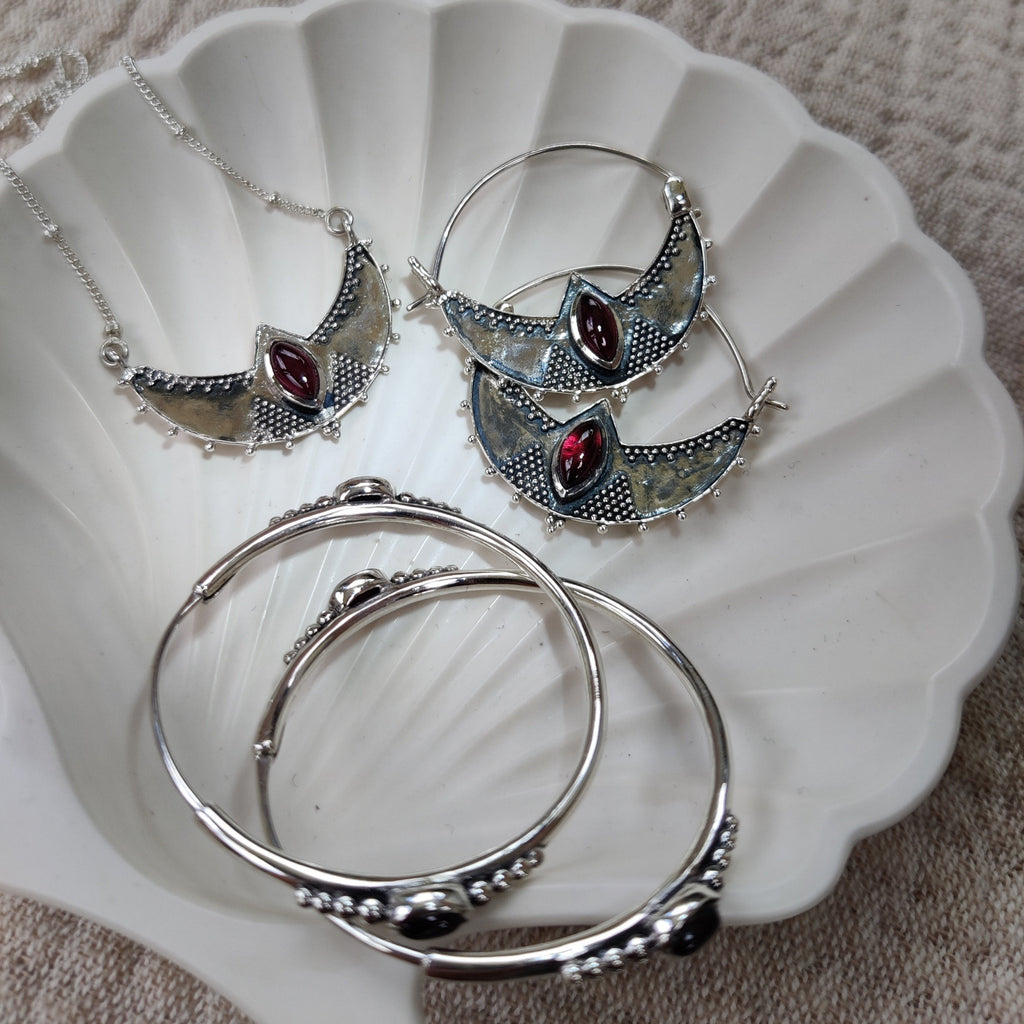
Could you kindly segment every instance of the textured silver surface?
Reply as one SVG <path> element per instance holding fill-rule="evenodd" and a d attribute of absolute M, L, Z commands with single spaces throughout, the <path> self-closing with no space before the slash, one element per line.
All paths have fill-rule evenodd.
<path fill-rule="evenodd" d="M 384 357 L 391 335 L 391 304 L 384 276 L 365 244 L 357 242 L 347 248 L 343 279 L 332 307 L 314 331 L 303 337 L 262 324 L 257 328 L 254 363 L 250 369 L 235 374 L 210 377 L 185 376 L 147 367 L 127 367 L 120 382 L 136 391 L 144 406 L 166 419 L 173 429 L 180 429 L 212 444 L 245 445 L 248 449 L 279 442 L 289 443 L 316 430 L 336 433 L 339 418 L 365 395 L 368 386 L 382 370 Z M 313 409 L 300 407 L 274 379 L 266 364 L 267 348 L 276 340 L 286 340 L 308 353 L 319 367 L 320 393 Z"/>
<path fill-rule="evenodd" d="M 648 372 L 682 344 L 701 305 L 707 280 L 704 245 L 691 211 L 673 216 L 667 237 L 651 266 L 623 292 L 613 296 L 575 273 L 569 279 L 558 315 L 550 318 L 527 317 L 496 309 L 456 292 L 443 295 L 439 302 L 450 328 L 472 356 L 493 371 L 532 388 L 570 393 L 596 390 L 625 384 Z M 614 369 L 603 369 L 586 357 L 574 340 L 571 321 L 573 307 L 580 294 L 595 294 L 613 310 L 622 327 L 622 360 Z"/>
<path fill-rule="evenodd" d="M 732 417 L 695 436 L 660 445 L 630 446 L 620 444 L 609 403 L 603 400 L 563 423 L 547 415 L 519 386 L 478 368 L 472 381 L 472 409 L 477 441 L 494 470 L 520 495 L 562 519 L 574 519 L 601 525 L 634 524 L 684 510 L 685 506 L 711 491 L 719 480 L 736 464 L 751 425 L 747 416 Z M 604 433 L 606 454 L 601 468 L 583 491 L 563 498 L 554 478 L 552 466 L 563 440 L 575 426 L 588 420 L 597 421 Z"/>

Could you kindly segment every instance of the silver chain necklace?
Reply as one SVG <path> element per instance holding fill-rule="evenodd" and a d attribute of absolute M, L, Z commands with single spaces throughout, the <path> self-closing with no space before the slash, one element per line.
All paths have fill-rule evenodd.
<path fill-rule="evenodd" d="M 18 173 L 0 156 L 0 170 L 42 226 L 44 237 L 54 242 L 88 293 L 104 322 L 103 342 L 98 353 L 103 364 L 120 372 L 119 384 L 132 388 L 140 399 L 139 413 L 152 410 L 169 422 L 169 435 L 183 431 L 203 441 L 208 452 L 219 443 L 243 446 L 250 455 L 263 445 L 279 442 L 290 448 L 296 439 L 315 431 L 337 438 L 340 418 L 354 403 L 367 400 L 367 389 L 379 373 L 388 372 L 383 360 L 388 343 L 398 339 L 391 331 L 391 310 L 400 303 L 391 300 L 383 277 L 387 265 L 378 265 L 369 252 L 369 242 L 356 239 L 351 211 L 340 207 L 323 208 L 299 203 L 260 186 L 239 172 L 192 133 L 161 100 L 129 56 L 120 61 L 136 89 L 170 132 L 230 179 L 267 204 L 291 214 L 320 220 L 330 234 L 346 244 L 346 263 L 341 285 L 331 308 L 312 333 L 301 336 L 262 324 L 256 330 L 256 357 L 251 367 L 238 373 L 208 377 L 189 376 L 129 364 L 129 351 L 119 322 L 103 292 L 58 225 Z"/>

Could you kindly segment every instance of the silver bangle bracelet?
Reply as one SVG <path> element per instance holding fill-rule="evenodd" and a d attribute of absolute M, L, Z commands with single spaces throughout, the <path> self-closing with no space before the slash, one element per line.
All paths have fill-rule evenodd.
<path fill-rule="evenodd" d="M 408 936 L 429 937 L 449 932 L 469 915 L 473 904 L 486 902 L 490 892 L 505 888 L 541 862 L 543 846 L 580 799 L 592 775 L 603 733 L 604 707 L 599 656 L 588 627 L 566 585 L 523 548 L 498 533 L 468 519 L 449 506 L 395 493 L 387 482 L 374 478 L 361 478 L 341 484 L 332 495 L 277 518 L 210 568 L 194 585 L 192 592 L 168 625 L 158 645 L 152 666 L 150 696 L 152 724 L 160 756 L 174 786 L 192 809 L 199 824 L 222 845 L 253 866 L 293 887 L 301 901 L 343 918 L 352 915 L 369 924 L 386 920 Z M 310 533 L 370 523 L 403 523 L 454 534 L 503 556 L 554 601 L 579 649 L 586 679 L 587 716 L 583 748 L 570 780 L 540 819 L 511 841 L 455 866 L 426 874 L 395 877 L 362 876 L 329 869 L 290 857 L 248 833 L 219 808 L 206 802 L 191 786 L 174 757 L 165 732 L 160 709 L 160 676 L 165 656 L 179 626 L 200 605 L 213 599 L 244 565 L 277 546 Z M 363 573 L 351 578 L 340 600 L 345 622 L 355 622 L 374 612 L 375 576 Z M 274 756 L 274 723 L 265 719 L 267 729 L 256 750 L 257 760 L 268 763 Z M 306 665 L 306 648 L 319 649 L 307 636 L 289 659 L 289 673 Z"/>
<path fill-rule="evenodd" d="M 429 976 L 467 980 L 499 980 L 556 972 L 573 981 L 623 968 L 630 960 L 643 960 L 656 948 L 688 956 L 718 928 L 717 900 L 739 823 L 727 810 L 729 764 L 724 726 L 710 692 L 691 663 L 659 627 L 637 611 L 598 590 L 578 583 L 565 583 L 574 596 L 627 624 L 671 663 L 690 690 L 703 717 L 710 741 L 713 761 L 712 793 L 702 829 L 677 870 L 638 908 L 601 925 L 552 942 L 495 953 L 463 952 L 411 946 L 366 928 L 367 921 L 348 907 L 340 911 L 322 903 L 319 907 L 330 921 L 369 946 L 420 966 Z M 479 590 L 525 590 L 537 588 L 533 580 L 520 574 L 494 571 L 472 572 L 433 570 L 419 575 L 399 574 L 389 580 L 378 572 L 363 574 L 341 585 L 339 591 L 372 579 L 372 593 L 362 604 L 328 622 L 291 665 L 268 704 L 258 735 L 258 744 L 277 741 L 289 703 L 307 671 L 332 643 L 403 605 L 451 594 Z M 278 843 L 269 806 L 266 759 L 258 758 L 259 790 L 263 816 L 271 842 Z M 430 897 L 424 892 L 420 909 L 425 920 L 447 913 L 441 890 Z M 273 873 L 273 862 L 268 861 L 261 869 Z M 308 891 L 299 901 L 309 903 Z M 410 937 L 434 938 L 424 933 Z"/>

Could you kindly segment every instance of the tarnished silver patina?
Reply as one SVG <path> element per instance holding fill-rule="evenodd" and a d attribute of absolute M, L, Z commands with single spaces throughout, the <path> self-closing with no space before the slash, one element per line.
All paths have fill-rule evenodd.
<path fill-rule="evenodd" d="M 707 272 L 707 251 L 712 242 L 701 234 L 696 210 L 681 178 L 651 160 L 614 147 L 588 142 L 568 142 L 536 148 L 507 160 L 476 182 L 461 200 L 445 225 L 430 270 L 413 257 L 409 263 L 427 291 L 408 308 L 425 303 L 440 309 L 448 322 L 445 333 L 458 338 L 470 355 L 467 364 L 473 380 L 470 399 L 475 431 L 469 440 L 479 444 L 489 464 L 488 475 L 499 475 L 514 488 L 514 501 L 524 498 L 546 510 L 548 529 L 554 532 L 569 519 L 594 524 L 603 532 L 611 525 L 628 524 L 644 529 L 649 521 L 670 514 L 685 517 L 685 506 L 707 494 L 717 494 L 716 485 L 729 470 L 742 463 L 739 452 L 764 406 L 787 407 L 770 396 L 777 382 L 771 377 L 756 391 L 740 349 L 705 296 L 716 279 Z M 450 235 L 470 200 L 493 179 L 531 159 L 570 151 L 595 152 L 631 161 L 663 179 L 662 193 L 670 227 L 659 252 L 646 269 L 607 264 L 550 272 L 520 286 L 491 306 L 444 287 L 438 278 Z M 607 389 L 612 399 L 627 400 L 630 382 L 649 372 L 660 374 L 667 356 L 686 345 L 689 332 L 699 322 L 713 326 L 736 363 L 749 404 L 745 413 L 728 418 L 693 436 L 655 444 L 622 444 L 606 399 L 563 423 L 545 412 L 538 403 L 547 392 L 567 393 L 577 402 L 583 394 Z M 558 314 L 550 318 L 516 315 L 510 299 L 562 276 L 568 279 Z M 623 291 L 612 295 L 586 277 L 595 270 L 632 274 L 633 280 Z"/>
<path fill-rule="evenodd" d="M 478 367 L 473 375 L 471 405 L 477 441 L 494 471 L 514 488 L 516 499 L 524 498 L 548 511 L 551 529 L 570 519 L 591 523 L 603 529 L 613 525 L 637 525 L 672 513 L 685 518 L 686 506 L 707 494 L 716 494 L 716 486 L 736 465 L 742 465 L 741 450 L 776 383 L 773 377 L 766 382 L 742 415 L 731 417 L 694 436 L 658 445 L 628 445 L 620 442 L 609 402 L 604 399 L 563 423 L 545 412 L 521 387 Z M 594 470 L 571 490 L 561 484 L 557 463 L 568 437 L 585 426 L 601 433 L 601 458 L 595 460 Z"/>
<path fill-rule="evenodd" d="M 684 342 L 702 305 L 708 283 L 706 246 L 683 180 L 652 161 L 612 147 L 586 142 L 571 142 L 542 147 L 511 158 L 477 181 L 462 199 L 445 226 L 430 270 L 413 257 L 409 263 L 428 292 L 409 306 L 410 310 L 425 301 L 442 310 L 450 333 L 457 337 L 474 359 L 491 370 L 531 389 L 578 393 L 621 386 L 651 371 Z M 445 249 L 454 225 L 472 198 L 493 179 L 528 160 L 545 155 L 577 150 L 598 152 L 629 160 L 663 178 L 663 199 L 669 216 L 668 232 L 654 260 L 622 291 L 613 295 L 588 280 L 583 273 L 606 266 L 551 273 L 515 291 L 514 295 L 546 281 L 566 276 L 568 281 L 557 316 L 531 317 L 515 314 L 506 297 L 493 306 L 441 286 L 439 276 Z M 602 357 L 582 342 L 576 312 L 582 296 L 594 297 L 616 323 L 618 335 L 612 357 Z"/>
<path fill-rule="evenodd" d="M 386 372 L 383 361 L 391 334 L 391 304 L 383 274 L 363 241 L 351 241 L 345 253 L 345 272 L 334 303 L 320 325 L 310 335 L 300 336 L 263 324 L 256 329 L 254 365 L 246 371 L 227 375 L 200 377 L 177 374 L 148 367 L 123 367 L 120 384 L 132 388 L 143 403 L 139 411 L 150 409 L 167 420 L 173 432 L 180 429 L 213 445 L 220 443 L 245 446 L 250 453 L 263 444 L 283 443 L 289 447 L 294 441 L 314 431 L 337 437 L 340 417 L 356 403 L 367 399 L 367 389 L 379 373 Z M 307 399 L 292 394 L 278 382 L 268 361 L 271 348 L 282 341 L 307 354 L 317 369 L 318 388 Z"/>
<path fill-rule="evenodd" d="M 41 225 L 44 236 L 56 245 L 96 306 L 105 326 L 99 353 L 102 364 L 119 374 L 119 384 L 134 391 L 139 414 L 152 410 L 167 421 L 170 435 L 183 432 L 202 441 L 209 452 L 219 444 L 244 447 L 250 455 L 263 445 L 282 443 L 288 448 L 298 439 L 315 431 L 336 438 L 341 416 L 356 403 L 367 399 L 367 390 L 377 376 L 388 372 L 384 357 L 389 343 L 399 338 L 392 330 L 391 310 L 401 304 L 390 298 L 384 275 L 387 266 L 378 265 L 369 252 L 369 243 L 354 235 L 352 213 L 341 207 L 324 208 L 302 204 L 262 187 L 240 173 L 195 136 L 164 104 L 129 56 L 121 62 L 140 95 L 176 139 L 217 168 L 223 175 L 273 208 L 315 220 L 345 245 L 345 268 L 335 300 L 317 328 L 306 336 L 262 324 L 256 330 L 254 364 L 241 372 L 211 376 L 193 376 L 132 364 L 120 324 L 103 292 L 59 227 L 22 178 L 1 158 L 0 169 Z M 274 359 L 280 352 L 301 371 L 291 374 Z"/>

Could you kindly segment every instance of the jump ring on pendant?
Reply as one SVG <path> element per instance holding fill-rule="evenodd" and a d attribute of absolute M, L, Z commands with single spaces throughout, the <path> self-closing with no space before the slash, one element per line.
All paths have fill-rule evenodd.
<path fill-rule="evenodd" d="M 352 229 L 354 224 L 354 219 L 350 209 L 339 207 L 332 207 L 324 212 L 323 219 L 328 232 L 335 236 L 351 238 Z"/>
<path fill-rule="evenodd" d="M 108 329 L 106 338 L 100 349 L 100 359 L 106 366 L 111 367 L 126 366 L 128 358 L 128 347 L 121 338 L 119 328 L 115 334 Z"/>

